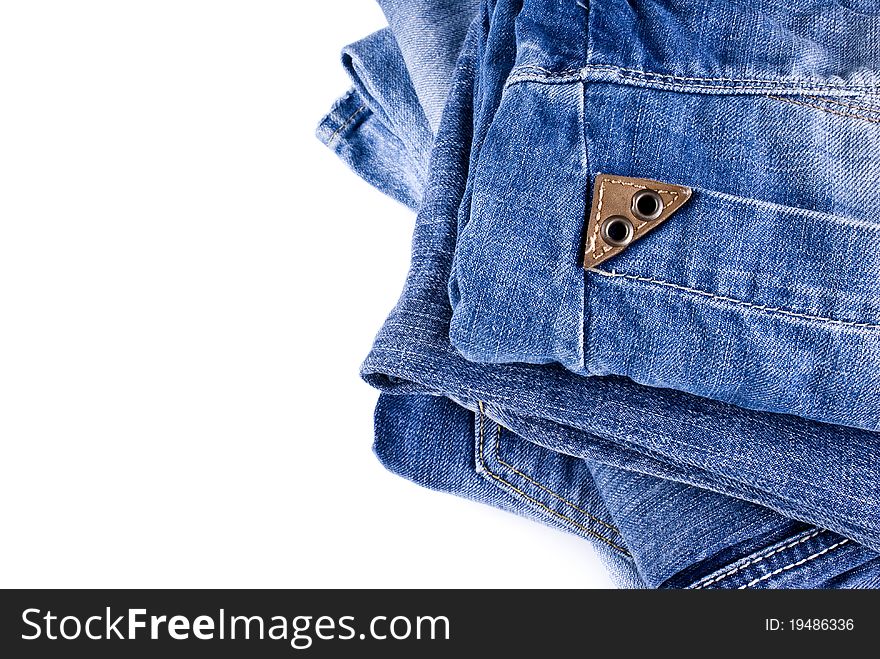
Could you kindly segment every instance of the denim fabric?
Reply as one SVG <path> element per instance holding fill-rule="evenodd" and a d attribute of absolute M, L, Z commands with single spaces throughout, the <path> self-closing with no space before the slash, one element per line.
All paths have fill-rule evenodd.
<path fill-rule="evenodd" d="M 317 136 L 360 176 L 393 198 L 415 210 L 419 207 L 433 136 L 392 33 L 387 28 L 345 48 L 342 55 L 342 64 L 353 80 L 353 88 L 336 103 L 318 127 Z"/>
<path fill-rule="evenodd" d="M 575 3 L 527 2 L 511 21 L 517 40 L 505 40 L 506 56 L 485 57 L 480 75 L 494 98 L 477 119 L 479 147 L 470 163 L 469 213 L 462 214 L 450 291 L 454 310 L 451 329 L 452 344 L 472 362 L 560 363 L 582 375 L 622 375 L 642 384 L 672 388 L 757 410 L 778 412 L 869 430 L 880 430 L 880 229 L 876 211 L 880 204 L 880 13 L 860 15 L 823 0 L 800 0 L 794 3 L 674 0 L 670 2 L 599 0 L 587 12 Z M 578 260 L 588 189 L 599 172 L 679 183 L 695 188 L 692 200 L 659 231 L 584 276 Z"/>
<path fill-rule="evenodd" d="M 820 100 L 870 106 L 874 81 L 868 46 L 821 51 L 815 32 L 778 47 L 798 64 L 786 81 L 798 95 L 783 102 L 736 86 L 768 74 L 751 71 L 745 49 L 676 63 L 673 47 L 645 28 L 645 16 L 658 16 L 675 35 L 677 3 L 647 4 L 634 19 L 612 15 L 637 10 L 638 3 L 594 3 L 589 12 L 576 3 L 485 3 L 459 60 L 416 224 L 412 266 L 404 291 L 363 367 L 364 378 L 384 390 L 376 414 L 376 452 L 389 468 L 418 482 L 513 510 L 593 540 L 623 586 L 678 587 L 866 587 L 880 583 L 877 436 L 863 416 L 871 411 L 871 329 L 818 320 L 849 320 L 829 313 L 858 310 L 860 323 L 876 300 L 876 270 L 866 249 L 874 224 L 853 214 L 877 192 L 843 184 L 800 154 L 840 169 L 867 188 L 878 164 L 874 123 L 802 105 L 805 81 L 832 90 Z M 377 186 L 414 207 L 421 197 L 423 169 L 408 169 L 405 196 L 395 175 L 425 144 L 425 126 L 389 118 L 418 116 L 413 107 L 382 105 L 418 102 L 403 68 L 358 87 L 323 122 L 318 134 Z M 692 208 L 608 264 L 606 273 L 580 271 L 577 256 L 590 182 L 595 171 L 660 178 L 696 187 Z M 660 76 L 731 78 L 720 93 L 667 80 L 589 79 L 588 63 L 651 67 Z M 373 62 L 404 62 L 385 32 Z M 830 176 L 836 186 L 824 205 L 818 201 L 816 176 Z M 746 9 L 786 35 L 784 16 Z M 787 146 L 801 149 L 784 161 L 754 156 Z M 827 373 L 837 380 L 824 398 L 814 398 Z M 789 306 L 774 306 L 757 295 L 775 295 Z M 861 369 L 845 389 L 841 383 L 855 366 Z M 360 65 L 354 80 L 367 79 L 370 68 Z M 814 239 L 835 256 L 822 260 Z M 792 46 L 813 47 L 808 58 Z M 863 18 L 866 34 L 877 25 Z"/>
<path fill-rule="evenodd" d="M 376 408 L 375 419 L 376 434 L 375 453 L 386 468 L 423 486 L 493 505 L 563 530 L 597 540 L 587 529 L 592 524 L 622 542 L 619 534 L 592 521 L 587 514 L 572 507 L 598 509 L 608 516 L 585 461 L 549 451 L 507 433 L 483 416 L 477 416 L 447 398 L 427 395 L 397 395 L 381 394 Z M 596 551 L 616 583 L 625 588 L 643 588 L 644 583 L 627 551 L 596 541 Z M 550 491 L 571 501 L 561 515 L 551 515 L 524 491 L 529 489 L 539 497 Z M 514 462 L 527 471 L 513 472 L 504 477 L 513 482 L 501 489 L 493 478 L 486 478 L 487 469 L 511 469 L 503 465 Z M 475 442 L 478 447 L 483 443 L 483 460 L 479 473 L 475 468 Z M 509 585 L 517 586 L 515 579 Z"/>
<path fill-rule="evenodd" d="M 445 103 L 459 51 L 470 23 L 479 5 L 479 0 L 378 0 L 396 38 L 403 59 L 411 76 L 413 86 L 430 126 L 436 130 Z"/>

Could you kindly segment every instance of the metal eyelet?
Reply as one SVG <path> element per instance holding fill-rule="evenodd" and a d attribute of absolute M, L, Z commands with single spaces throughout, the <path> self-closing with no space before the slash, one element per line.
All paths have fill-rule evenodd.
<path fill-rule="evenodd" d="M 620 247 L 628 245 L 633 240 L 634 234 L 634 228 L 632 222 L 624 216 L 615 215 L 611 216 L 604 220 L 601 227 L 601 235 L 604 241 L 608 244 L 615 247 Z"/>
<path fill-rule="evenodd" d="M 655 191 L 648 189 L 644 189 L 635 193 L 632 198 L 631 210 L 634 216 L 638 219 L 645 221 L 651 221 L 660 217 L 664 210 L 664 202 L 661 196 Z"/>

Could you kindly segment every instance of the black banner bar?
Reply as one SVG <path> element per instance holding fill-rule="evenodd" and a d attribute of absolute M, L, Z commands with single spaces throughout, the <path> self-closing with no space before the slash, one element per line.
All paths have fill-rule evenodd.
<path fill-rule="evenodd" d="M 579 648 L 585 656 L 601 649 L 608 652 L 653 649 L 679 656 L 705 656 L 720 648 L 753 653 L 757 648 L 820 651 L 876 646 L 880 630 L 880 598 L 877 591 L 558 591 L 536 590 L 475 591 L 375 590 L 9 590 L 0 592 L 0 657 L 164 657 L 234 656 L 263 657 L 450 656 L 483 648 L 515 655 L 542 657 Z"/>

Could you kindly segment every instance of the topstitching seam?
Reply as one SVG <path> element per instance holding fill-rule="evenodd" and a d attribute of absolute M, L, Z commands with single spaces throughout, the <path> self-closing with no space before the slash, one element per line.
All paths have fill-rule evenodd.
<path fill-rule="evenodd" d="M 343 130 L 364 110 L 368 107 L 365 105 L 361 105 L 358 109 L 353 112 L 347 119 L 334 130 L 327 142 L 327 146 L 330 146 Z"/>
<path fill-rule="evenodd" d="M 478 448 L 478 458 L 480 465 L 489 476 L 505 485 L 548 513 L 565 521 L 577 528 L 607 544 L 625 555 L 630 556 L 627 550 L 597 532 L 554 510 L 545 504 L 530 496 L 502 477 L 491 470 L 486 463 L 484 450 L 485 422 L 484 404 L 480 401 L 478 405 L 478 433 L 479 437 Z"/>
<path fill-rule="evenodd" d="M 817 103 L 810 103 L 789 97 L 780 96 L 768 94 L 768 98 L 788 103 L 793 105 L 807 107 L 817 109 L 835 115 L 850 118 L 857 118 L 872 123 L 880 123 L 880 118 L 869 116 L 852 111 L 846 111 L 836 110 Z M 866 108 L 844 104 L 838 104 L 854 109 L 871 111 Z M 816 98 L 818 97 L 807 96 L 807 98 Z M 816 99 L 820 101 L 825 99 Z"/>
<path fill-rule="evenodd" d="M 728 296 L 720 295 L 656 278 L 607 271 L 592 267 L 589 271 L 608 278 L 624 278 L 636 281 L 658 285 L 674 289 L 766 313 L 773 314 L 848 327 L 863 329 L 880 330 L 880 324 L 842 320 L 824 316 L 797 312 L 773 306 L 756 304 Z"/>
<path fill-rule="evenodd" d="M 498 429 L 495 444 L 495 457 L 498 463 L 504 466 L 546 492 L 555 498 L 615 533 L 619 534 L 619 530 L 614 526 L 604 521 L 566 499 L 554 491 L 545 486 L 507 462 L 500 456 L 500 442 L 503 428 L 501 424 L 496 424 Z"/>
<path fill-rule="evenodd" d="M 845 538 L 839 542 L 811 555 L 755 579 L 743 585 L 739 586 L 739 589 L 747 589 L 765 580 L 806 563 L 822 556 L 850 542 L 850 538 Z"/>
<path fill-rule="evenodd" d="M 730 577 L 747 568 L 763 561 L 783 551 L 790 549 L 811 539 L 824 532 L 821 528 L 811 532 L 797 540 L 758 556 L 739 566 L 719 576 L 706 579 L 694 585 L 692 589 L 701 589 Z"/>
<path fill-rule="evenodd" d="M 842 82 L 838 83 L 820 79 L 803 78 L 799 79 L 773 79 L 681 76 L 601 64 L 591 64 L 579 69 L 568 69 L 560 71 L 553 71 L 537 65 L 523 65 L 512 71 L 505 86 L 527 81 L 539 82 L 543 80 L 554 82 L 586 80 L 590 71 L 614 73 L 621 77 L 648 83 L 652 82 L 659 86 L 707 90 L 750 91 L 792 91 L 796 89 L 874 94 L 880 89 L 877 84 L 863 84 Z"/>

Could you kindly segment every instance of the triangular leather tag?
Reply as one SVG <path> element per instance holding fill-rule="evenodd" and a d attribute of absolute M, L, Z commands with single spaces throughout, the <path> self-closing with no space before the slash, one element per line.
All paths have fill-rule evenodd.
<path fill-rule="evenodd" d="M 692 193 L 692 188 L 645 179 L 603 174 L 598 174 L 595 179 L 591 212 L 586 232 L 583 266 L 587 269 L 594 267 L 618 254 L 668 219 L 688 201 Z"/>

